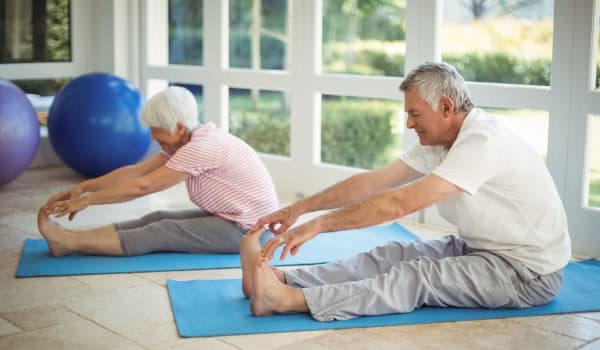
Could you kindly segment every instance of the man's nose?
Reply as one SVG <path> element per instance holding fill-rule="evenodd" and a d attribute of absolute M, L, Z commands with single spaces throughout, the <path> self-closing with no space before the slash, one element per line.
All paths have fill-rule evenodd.
<path fill-rule="evenodd" d="M 408 129 L 411 129 L 415 127 L 416 125 L 413 118 L 408 114 L 406 116 L 406 125 Z"/>

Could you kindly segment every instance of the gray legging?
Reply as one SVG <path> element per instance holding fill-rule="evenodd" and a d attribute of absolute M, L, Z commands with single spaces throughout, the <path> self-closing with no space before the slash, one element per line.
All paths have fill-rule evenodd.
<path fill-rule="evenodd" d="M 195 253 L 238 253 L 240 240 L 247 230 L 239 228 L 236 223 L 211 214 L 199 209 L 176 211 L 155 211 L 139 219 L 113 224 L 119 236 L 124 256 L 142 255 L 147 253 L 161 251 Z M 272 236 L 269 232 L 261 237 L 261 243 L 267 240 Z"/>
<path fill-rule="evenodd" d="M 447 236 L 433 241 L 393 242 L 342 261 L 284 271 L 287 284 L 301 288 L 311 314 L 316 320 L 325 321 L 348 319 L 359 316 L 409 312 L 423 305 L 446 307 L 521 308 L 548 303 L 556 296 L 562 284 L 563 270 L 544 275 L 537 274 L 518 261 L 499 254 L 471 249 L 459 237 Z"/>

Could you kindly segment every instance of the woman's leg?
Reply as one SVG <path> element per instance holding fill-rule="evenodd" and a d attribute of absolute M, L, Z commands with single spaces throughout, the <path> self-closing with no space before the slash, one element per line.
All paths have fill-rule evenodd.
<path fill-rule="evenodd" d="M 172 219 L 179 220 L 191 218 L 195 218 L 205 216 L 209 216 L 210 214 L 198 208 L 174 211 L 161 210 L 152 212 L 140 218 L 122 222 L 114 223 L 116 230 L 125 230 L 143 227 L 151 223 L 166 219 Z"/>
<path fill-rule="evenodd" d="M 74 253 L 81 253 L 95 255 L 106 255 L 119 256 L 123 255 L 118 234 L 115 230 L 113 225 L 103 226 L 98 228 L 87 230 L 68 230 L 51 220 L 41 209 L 38 213 L 38 227 L 40 232 L 47 241 L 50 251 L 53 256 L 62 256 Z"/>
<path fill-rule="evenodd" d="M 177 219 L 168 218 L 149 223 L 144 226 L 128 229 L 117 229 L 123 254 L 128 256 L 145 254 L 150 252 L 163 251 L 195 253 L 238 253 L 240 241 L 246 230 L 239 228 L 235 223 L 216 216 L 207 215 L 196 217 Z"/>

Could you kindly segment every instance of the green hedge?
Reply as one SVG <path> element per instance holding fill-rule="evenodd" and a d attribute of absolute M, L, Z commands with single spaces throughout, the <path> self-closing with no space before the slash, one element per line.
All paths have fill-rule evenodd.
<path fill-rule="evenodd" d="M 322 162 L 371 169 L 381 165 L 387 161 L 385 157 L 386 149 L 394 144 L 394 136 L 392 132 L 392 122 L 396 111 L 388 104 L 377 101 L 354 100 L 342 98 L 338 101 L 323 101 L 321 158 Z"/>
<path fill-rule="evenodd" d="M 322 133 L 322 162 L 370 169 L 385 164 L 390 156 L 391 149 L 398 145 L 397 138 L 392 132 L 392 122 L 396 112 L 393 103 L 360 100 L 341 99 L 339 100 L 323 100 Z M 290 119 L 280 111 L 272 111 L 234 108 L 230 124 L 230 131 L 247 142 L 259 152 L 288 156 L 290 152 Z M 244 102 L 238 99 L 239 104 Z"/>

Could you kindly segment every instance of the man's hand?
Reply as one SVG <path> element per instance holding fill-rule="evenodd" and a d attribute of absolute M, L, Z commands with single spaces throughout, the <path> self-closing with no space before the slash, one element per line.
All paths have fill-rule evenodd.
<path fill-rule="evenodd" d="M 315 221 L 310 221 L 293 229 L 281 234 L 276 234 L 276 236 L 267 242 L 262 248 L 261 252 L 262 256 L 272 259 L 274 252 L 280 245 L 284 245 L 282 252 L 280 256 L 280 260 L 284 260 L 288 253 L 290 253 L 295 256 L 303 243 L 311 239 L 320 233 L 319 226 Z"/>
<path fill-rule="evenodd" d="M 268 229 L 276 235 L 281 234 L 289 229 L 297 220 L 299 216 L 303 214 L 297 207 L 297 205 L 293 204 L 289 206 L 275 212 L 265 216 L 259 219 L 256 223 L 249 231 L 254 231 L 268 224 Z"/>

